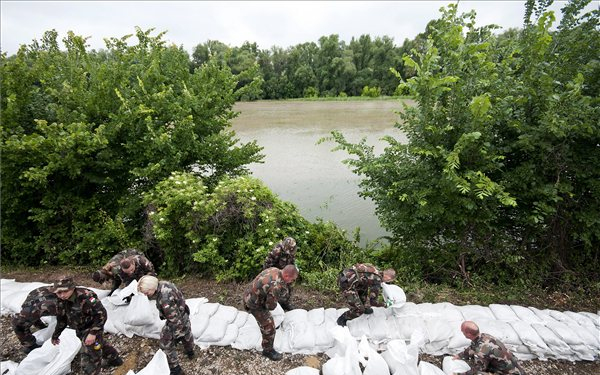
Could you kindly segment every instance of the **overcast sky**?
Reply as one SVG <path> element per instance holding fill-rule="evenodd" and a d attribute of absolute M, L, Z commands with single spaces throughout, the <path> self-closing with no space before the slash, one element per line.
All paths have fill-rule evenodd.
<path fill-rule="evenodd" d="M 88 43 L 92 49 L 103 48 L 105 37 L 121 37 L 135 32 L 135 25 L 144 29 L 155 28 L 156 32 L 167 31 L 165 39 L 183 47 L 190 52 L 197 44 L 212 40 L 218 40 L 230 46 L 239 46 L 245 41 L 256 42 L 261 50 L 274 46 L 287 47 L 306 42 L 316 42 L 323 35 L 339 34 L 341 40 L 348 42 L 353 38 L 368 33 L 371 37 L 390 36 L 398 46 L 407 38 L 413 38 L 422 31 L 429 20 L 439 17 L 439 8 L 454 2 L 448 1 L 19 1 L 1 0 L 1 49 L 9 54 L 15 53 L 21 44 L 29 44 L 34 39 L 40 39 L 45 30 L 56 29 L 62 39 L 69 30 L 89 38 Z M 522 26 L 524 1 L 513 0 L 509 1 L 459 1 L 459 11 L 477 10 L 477 25 L 497 24 L 504 29 Z M 558 12 L 564 3 L 559 1 L 551 8 Z"/>

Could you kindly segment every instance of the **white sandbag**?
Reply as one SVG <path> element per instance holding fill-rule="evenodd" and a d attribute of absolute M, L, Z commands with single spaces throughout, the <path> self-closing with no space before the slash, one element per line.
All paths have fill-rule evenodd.
<path fill-rule="evenodd" d="M 477 323 L 480 320 L 492 320 L 496 318 L 489 307 L 477 305 L 466 305 L 464 306 L 459 306 L 458 308 L 462 313 L 465 320 L 473 321 Z"/>
<path fill-rule="evenodd" d="M 52 335 L 53 334 L 57 324 L 57 320 L 55 316 L 47 316 L 40 319 L 45 322 L 48 326 L 33 333 L 33 335 L 36 339 L 36 343 L 40 345 L 47 341 L 47 340 L 51 339 Z"/>
<path fill-rule="evenodd" d="M 391 307 L 398 308 L 402 307 L 406 302 L 406 297 L 405 293 L 402 288 L 396 285 L 384 283 L 382 283 L 382 292 L 385 303 L 387 307 Z"/>
<path fill-rule="evenodd" d="M 408 374 L 406 375 L 418 374 L 417 362 L 418 360 L 418 347 L 415 345 L 406 345 L 405 340 L 391 340 L 387 345 L 387 350 L 381 354 L 388 365 L 391 373 Z"/>
<path fill-rule="evenodd" d="M 510 323 L 514 330 L 518 333 L 519 337 L 523 343 L 530 349 L 530 351 L 536 354 L 541 358 L 543 358 L 549 353 L 550 349 L 542 338 L 537 332 L 529 323 L 520 320 Z"/>
<path fill-rule="evenodd" d="M 279 303 L 278 303 L 275 309 L 271 311 L 271 314 L 273 318 L 275 325 L 276 329 L 277 328 L 281 325 L 285 318 L 286 313 L 280 305 Z"/>
<path fill-rule="evenodd" d="M 231 323 L 234 324 L 240 328 L 244 326 L 250 314 L 245 311 L 238 311 L 235 320 Z"/>
<path fill-rule="evenodd" d="M 394 316 L 393 318 L 395 322 L 397 330 L 396 332 L 396 336 L 401 339 L 405 340 L 409 340 L 414 331 L 419 330 L 422 332 L 426 332 L 427 331 L 424 320 L 420 317 L 416 316 L 408 316 L 402 317 Z"/>
<path fill-rule="evenodd" d="M 198 314 L 200 309 L 200 305 L 202 305 L 206 303 L 208 303 L 208 299 L 204 297 L 201 297 L 197 298 L 186 298 L 186 303 L 188 306 L 190 310 L 190 316 Z"/>
<path fill-rule="evenodd" d="M 81 341 L 76 337 L 74 329 L 65 329 L 59 337 L 60 341 L 60 345 L 53 345 L 50 340 L 46 341 L 41 348 L 31 351 L 21 362 L 15 371 L 15 375 L 63 375 L 71 372 L 71 363 L 76 354 L 78 353 L 81 347 Z"/>
<path fill-rule="evenodd" d="M 557 320 L 553 318 L 550 314 L 550 310 L 547 309 L 543 310 L 538 309 L 534 307 L 529 307 L 529 309 L 535 313 L 543 322 L 545 325 L 551 322 L 557 322 Z"/>
<path fill-rule="evenodd" d="M 471 369 L 467 362 L 459 359 L 455 359 L 451 356 L 447 356 L 443 358 L 442 369 L 445 374 L 450 375 L 456 373 L 462 373 Z"/>
<path fill-rule="evenodd" d="M 295 319 L 287 324 L 287 331 L 289 332 L 290 348 L 293 352 L 305 353 L 312 352 L 315 346 L 315 341 L 316 335 L 314 325 L 307 320 Z"/>
<path fill-rule="evenodd" d="M 445 375 L 444 371 L 429 362 L 421 361 L 418 366 L 419 374 L 420 375 Z"/>
<path fill-rule="evenodd" d="M 576 323 L 582 326 L 594 328 L 597 326 L 593 323 L 595 322 L 587 316 L 586 315 L 570 311 L 565 311 L 565 314 L 575 321 L 576 321 Z"/>
<path fill-rule="evenodd" d="M 448 343 L 454 332 L 456 326 L 460 323 L 456 322 L 452 322 L 441 318 L 425 318 L 426 337 L 428 342 L 443 342 Z"/>
<path fill-rule="evenodd" d="M 551 330 L 545 326 L 541 324 L 532 324 L 532 326 L 543 340 L 549 348 L 551 353 L 550 357 L 561 359 L 567 359 L 573 354 L 568 344 L 567 344 Z"/>
<path fill-rule="evenodd" d="M 308 314 L 307 310 L 301 309 L 296 309 L 286 313 L 283 321 L 281 325 L 283 329 L 289 328 L 289 326 L 295 324 L 299 324 L 308 322 Z"/>
<path fill-rule="evenodd" d="M 594 327 L 585 326 L 581 326 L 577 324 L 567 324 L 568 327 L 583 340 L 584 344 L 588 346 L 591 349 L 600 349 L 600 331 Z"/>
<path fill-rule="evenodd" d="M 530 324 L 539 323 L 537 324 L 542 324 L 543 320 L 538 317 L 533 311 L 526 307 L 515 305 L 510 305 L 510 306 L 518 317 L 519 317 L 519 319 Z"/>
<path fill-rule="evenodd" d="M 133 370 L 128 371 L 126 375 L 162 375 L 170 373 L 170 371 L 166 355 L 161 349 L 158 349 L 154 356 L 146 366 L 136 374 Z"/>
<path fill-rule="evenodd" d="M 274 349 L 279 352 L 286 353 L 291 353 L 295 351 L 291 347 L 290 332 L 279 329 L 280 330 L 276 330 L 274 341 Z M 305 354 L 313 354 L 309 351 L 305 352 L 299 352 Z"/>
<path fill-rule="evenodd" d="M 222 319 L 216 315 L 213 315 L 210 319 L 206 328 L 202 333 L 202 334 L 195 338 L 195 342 L 212 343 L 216 342 L 222 339 L 225 335 L 229 322 Z"/>
<path fill-rule="evenodd" d="M 204 304 L 199 304 L 196 314 L 199 315 L 203 316 L 206 318 L 210 318 L 217 311 L 219 307 L 219 303 L 202 303 Z"/>
<path fill-rule="evenodd" d="M 192 334 L 195 338 L 199 338 L 207 328 L 210 320 L 210 316 L 203 314 L 195 314 L 190 316 L 190 321 L 192 330 Z"/>
<path fill-rule="evenodd" d="M 94 288 L 86 286 L 84 287 L 92 291 L 97 295 L 100 300 L 107 297 L 110 292 L 110 290 Z"/>
<path fill-rule="evenodd" d="M 331 329 L 331 333 L 335 340 L 334 347 L 329 350 L 328 354 L 332 358 L 324 364 L 322 370 L 324 375 L 361 375 L 362 373 L 359 364 L 359 360 L 363 360 L 358 351 L 358 346 L 354 337 L 352 337 L 348 328 L 338 326 Z"/>
<path fill-rule="evenodd" d="M 492 312 L 497 320 L 500 320 L 506 322 L 511 322 L 519 320 L 519 318 L 511 307 L 507 305 L 494 304 L 490 304 L 489 307 Z"/>
<path fill-rule="evenodd" d="M 213 345 L 222 346 L 228 346 L 232 344 L 238 336 L 239 328 L 238 326 L 232 323 L 230 323 L 227 327 L 225 333 L 225 334 L 219 341 L 214 343 Z"/>
<path fill-rule="evenodd" d="M 385 360 L 376 350 L 372 349 L 366 358 L 368 359 L 363 372 L 363 375 L 386 375 L 390 374 L 389 368 Z"/>
<path fill-rule="evenodd" d="M 465 348 L 470 345 L 471 341 L 464 336 L 460 329 L 460 325 L 458 325 L 448 343 L 448 347 L 451 353 L 455 353 L 461 351 Z"/>
<path fill-rule="evenodd" d="M 391 336 L 389 336 L 393 329 L 396 329 L 394 316 L 388 315 L 387 312 L 392 311 L 384 308 L 376 307 L 375 306 L 373 314 L 367 315 L 367 324 L 369 328 L 368 337 L 375 343 L 385 342 L 389 340 Z"/>
<path fill-rule="evenodd" d="M 560 322 L 567 324 L 577 324 L 579 323 L 568 315 L 560 311 L 549 309 L 547 310 L 552 318 Z"/>
<path fill-rule="evenodd" d="M 242 350 L 257 349 L 255 350 L 261 349 L 261 345 L 262 337 L 259 327 L 253 315 L 249 315 L 246 322 L 243 326 L 239 328 L 237 338 L 232 342 L 231 346 L 236 349 Z"/>
<path fill-rule="evenodd" d="M 438 310 L 442 318 L 448 321 L 461 322 L 465 320 L 463 315 L 461 311 L 454 305 L 450 303 L 446 302 L 432 304 L 432 309 Z"/>
<path fill-rule="evenodd" d="M 15 314 L 20 312 L 22 304 L 24 303 L 30 291 L 24 290 L 26 291 L 14 291 L 6 293 L 1 296 L 1 305 L 3 310 L 5 314 Z"/>
<path fill-rule="evenodd" d="M 290 370 L 285 373 L 285 375 L 318 375 L 320 374 L 319 370 L 311 367 L 305 366 L 301 366 Z"/>
<path fill-rule="evenodd" d="M 329 360 L 323 364 L 322 369 L 322 375 L 361 375 L 360 366 L 359 368 L 358 362 L 355 362 L 348 358 L 344 357 L 334 357 Z"/>
<path fill-rule="evenodd" d="M 14 375 L 17 368 L 19 364 L 13 361 L 4 361 L 0 362 L 0 374 L 5 375 Z"/>
<path fill-rule="evenodd" d="M 214 315 L 218 316 L 220 319 L 226 321 L 227 323 L 231 323 L 234 321 L 238 311 L 235 307 L 231 306 L 221 305 L 219 305 L 217 310 Z"/>
<path fill-rule="evenodd" d="M 574 354 L 577 358 L 578 360 L 593 361 L 599 356 L 598 355 L 597 351 L 592 350 L 586 345 L 571 345 L 570 347 Z"/>
<path fill-rule="evenodd" d="M 579 312 L 579 314 L 581 314 L 587 317 L 591 320 L 593 321 L 596 326 L 596 327 L 600 328 L 600 312 L 597 314 L 596 314 L 589 312 Z"/>
<path fill-rule="evenodd" d="M 368 314 L 364 314 L 360 316 L 351 320 L 348 320 L 346 324 L 352 336 L 357 337 L 361 337 L 364 335 L 370 335 L 370 329 L 368 321 L 369 316 Z"/>
<path fill-rule="evenodd" d="M 478 325 L 481 332 L 487 333 L 498 339 L 503 343 L 507 345 L 513 345 L 517 346 L 523 344 L 517 332 L 513 329 L 511 325 L 503 321 L 497 320 L 479 320 Z"/>
<path fill-rule="evenodd" d="M 124 323 L 129 325 L 138 326 L 152 324 L 157 319 L 159 319 L 159 313 L 154 301 L 151 302 L 146 295 L 140 293 L 132 297 L 124 315 Z"/>
<path fill-rule="evenodd" d="M 125 299 L 127 297 L 138 294 L 137 289 L 137 280 L 133 280 L 130 284 L 123 288 L 115 290 L 111 296 L 105 298 L 112 304 L 116 306 L 128 305 Z"/>
<path fill-rule="evenodd" d="M 570 346 L 575 345 L 584 345 L 584 341 L 579 337 L 575 331 L 571 329 L 569 325 L 559 322 L 551 322 L 546 325 L 560 338 L 566 343 Z"/>
<path fill-rule="evenodd" d="M 315 326 L 318 326 L 324 323 L 325 319 L 325 309 L 321 307 L 322 308 L 311 309 L 313 310 L 308 311 L 307 316 L 308 321 Z"/>

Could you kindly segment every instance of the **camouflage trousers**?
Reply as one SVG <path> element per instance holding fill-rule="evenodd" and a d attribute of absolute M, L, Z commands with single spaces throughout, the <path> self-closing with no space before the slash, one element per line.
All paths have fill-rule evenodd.
<path fill-rule="evenodd" d="M 252 314 L 255 318 L 259 326 L 262 336 L 262 347 L 264 351 L 269 351 L 273 350 L 275 335 L 276 332 L 273 318 L 269 310 L 265 309 L 247 309 L 248 312 Z"/>
<path fill-rule="evenodd" d="M 18 339 L 22 345 L 26 348 L 28 348 L 36 344 L 36 340 L 31 331 L 31 327 L 34 326 L 41 329 L 47 327 L 39 318 L 39 316 L 32 315 L 25 312 L 20 313 L 12 318 L 12 326 L 15 333 Z"/>
<path fill-rule="evenodd" d="M 351 320 L 356 318 L 364 314 L 366 306 L 367 295 L 366 291 L 358 291 L 351 289 L 347 290 L 342 290 L 342 294 L 346 300 L 350 307 L 351 308 L 342 315 L 347 319 L 345 320 Z"/>
<path fill-rule="evenodd" d="M 83 331 L 76 331 L 77 336 L 82 340 L 82 348 L 80 349 L 81 359 L 81 368 L 84 375 L 99 375 L 101 370 L 102 359 L 105 359 L 109 361 L 119 359 L 119 355 L 117 351 L 103 336 L 102 332 L 96 335 L 96 341 L 97 342 L 89 346 L 84 343 L 85 339 L 89 332 L 88 330 Z M 97 348 L 96 343 L 101 347 Z"/>
<path fill-rule="evenodd" d="M 187 314 L 186 314 L 184 319 L 178 324 L 174 324 L 168 321 L 167 321 L 160 334 L 159 347 L 166 354 L 168 363 L 171 369 L 175 367 L 179 364 L 176 348 L 178 341 L 182 341 L 184 348 L 186 352 L 194 350 L 194 340 L 191 329 L 191 323 Z"/>

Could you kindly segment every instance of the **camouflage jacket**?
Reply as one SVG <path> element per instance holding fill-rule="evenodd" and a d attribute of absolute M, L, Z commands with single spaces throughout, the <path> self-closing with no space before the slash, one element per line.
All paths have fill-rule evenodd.
<path fill-rule="evenodd" d="M 267 256 L 264 263 L 263 270 L 271 267 L 275 267 L 279 269 L 283 269 L 286 265 L 293 265 L 295 262 L 295 249 L 289 249 L 284 247 L 282 241 L 275 246 Z"/>
<path fill-rule="evenodd" d="M 481 372 L 490 372 L 500 374 L 506 374 L 519 373 L 517 361 L 510 351 L 506 348 L 504 344 L 489 334 L 481 333 L 463 352 L 459 354 L 460 358 L 466 360 L 468 359 L 473 360 L 470 370 L 461 374 L 468 375 L 477 374 Z"/>
<path fill-rule="evenodd" d="M 262 271 L 259 275 L 257 275 L 245 292 L 244 297 L 244 303 L 247 308 L 252 310 L 259 309 L 263 309 L 272 310 L 276 308 L 278 300 L 283 299 L 288 295 L 288 289 L 287 285 L 283 279 L 281 270 L 274 267 L 272 267 Z"/>
<path fill-rule="evenodd" d="M 111 290 L 114 291 L 119 287 L 122 282 L 120 275 L 120 263 L 124 258 L 129 256 L 136 255 L 144 256 L 142 253 L 135 249 L 131 248 L 122 251 L 114 255 L 102 268 L 102 269 L 106 275 L 113 279 L 113 282 Z"/>
<path fill-rule="evenodd" d="M 95 335 L 102 332 L 107 318 L 107 312 L 95 293 L 89 289 L 77 287 L 69 299 L 65 300 L 58 299 L 58 304 L 60 313 L 57 317 L 57 325 L 52 337 L 54 339 L 58 338 L 62 332 L 68 325 L 79 333 L 86 332 Z"/>
<path fill-rule="evenodd" d="M 21 307 L 21 311 L 20 316 L 33 322 L 37 320 L 42 316 L 54 316 L 59 315 L 58 304 L 58 296 L 49 290 L 47 286 L 43 286 L 35 289 L 29 293 Z"/>
<path fill-rule="evenodd" d="M 135 271 L 131 274 L 126 274 L 123 270 L 119 268 L 119 276 L 126 287 L 134 280 L 139 280 L 143 275 L 149 275 L 156 276 L 153 264 L 143 255 L 135 255 L 132 257 L 135 264 Z"/>
<path fill-rule="evenodd" d="M 186 318 L 184 314 L 189 314 L 189 310 L 186 305 L 184 297 L 180 290 L 172 283 L 167 281 L 159 281 L 156 293 L 155 294 L 157 308 L 161 319 L 165 319 L 170 323 L 177 325 Z"/>
<path fill-rule="evenodd" d="M 340 288 L 344 291 L 354 291 L 360 294 L 367 294 L 372 306 L 377 305 L 377 300 L 380 292 L 382 280 L 382 276 L 379 270 L 371 264 L 367 263 L 357 263 L 350 268 L 344 269 L 341 273 L 339 278 Z"/>

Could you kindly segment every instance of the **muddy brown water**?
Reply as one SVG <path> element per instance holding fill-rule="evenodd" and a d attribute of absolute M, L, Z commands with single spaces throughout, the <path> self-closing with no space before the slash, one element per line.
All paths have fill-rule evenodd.
<path fill-rule="evenodd" d="M 371 200 L 361 198 L 358 194 L 360 177 L 354 174 L 342 161 L 348 158 L 348 154 L 342 151 L 331 152 L 336 143 L 331 142 L 317 143 L 321 138 L 330 136 L 332 130 L 340 130 L 350 142 L 358 142 L 364 137 L 377 153 L 381 153 L 387 143 L 380 139 L 388 134 L 406 143 L 406 137 L 393 125 L 400 120 L 397 112 L 403 109 L 400 99 L 365 101 L 272 101 L 238 102 L 233 109 L 241 113 L 233 122 L 233 128 L 242 142 L 254 140 L 262 147 L 265 158 L 263 164 L 253 163 L 249 167 L 254 176 L 260 179 L 282 199 L 296 204 L 302 215 L 311 221 L 319 217 L 334 222 L 351 234 L 359 226 L 361 231 L 361 242 L 371 241 L 386 234 L 375 214 L 375 205 Z"/>

